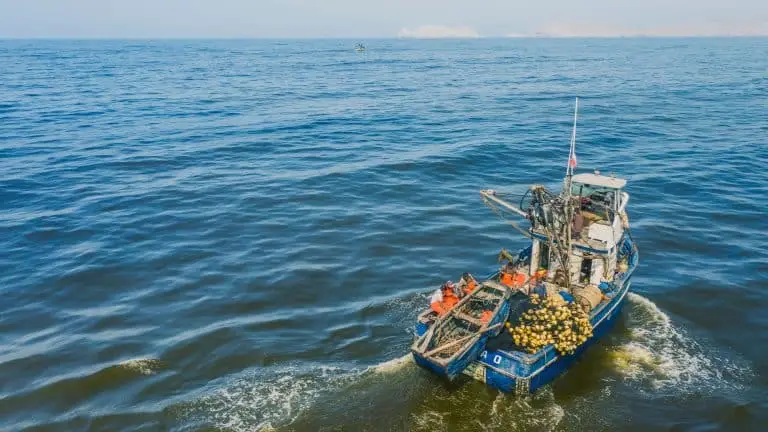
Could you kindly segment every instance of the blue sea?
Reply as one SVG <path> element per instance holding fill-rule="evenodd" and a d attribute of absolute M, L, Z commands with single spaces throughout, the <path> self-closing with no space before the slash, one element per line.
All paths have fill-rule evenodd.
<path fill-rule="evenodd" d="M 768 427 L 768 38 L 682 39 L 624 39 L 368 40 L 366 53 L 357 53 L 352 40 L 270 40 L 0 41 L 0 431 L 651 431 L 765 431 Z M 580 170 L 613 173 L 628 180 L 629 216 L 641 257 L 627 305 L 615 330 L 560 379 L 531 396 L 506 395 L 469 379 L 448 384 L 414 365 L 408 354 L 415 319 L 438 284 L 468 271 L 482 275 L 495 269 L 498 250 L 524 248 L 526 240 L 484 206 L 477 191 L 488 188 L 520 195 L 533 182 L 559 188 L 567 158 L 575 99 L 581 98 L 576 151 Z"/>

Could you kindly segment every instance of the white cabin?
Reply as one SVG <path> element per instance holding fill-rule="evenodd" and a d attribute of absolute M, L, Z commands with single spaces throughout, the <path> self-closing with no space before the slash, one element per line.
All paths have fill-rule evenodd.
<path fill-rule="evenodd" d="M 572 247 L 569 260 L 570 264 L 569 274 L 572 284 L 577 285 L 593 284 L 598 285 L 603 281 L 610 281 L 616 268 L 617 246 L 621 240 L 628 223 L 625 209 L 629 199 L 629 194 L 623 191 L 626 180 L 610 176 L 604 176 L 597 173 L 575 174 L 571 179 L 571 196 L 581 202 L 573 222 Z M 530 264 L 530 275 L 534 275 L 540 269 L 548 269 L 548 279 L 551 280 L 559 266 L 558 260 L 553 257 L 549 247 L 548 236 L 537 230 L 532 230 L 533 240 Z"/>

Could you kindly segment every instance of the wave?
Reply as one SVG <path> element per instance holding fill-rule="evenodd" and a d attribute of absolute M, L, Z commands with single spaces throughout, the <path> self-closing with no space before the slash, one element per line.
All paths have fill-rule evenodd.
<path fill-rule="evenodd" d="M 381 375 L 397 372 L 413 364 L 412 357 L 409 354 L 368 367 L 351 366 L 347 368 L 333 365 L 315 365 L 311 367 L 296 365 L 283 366 L 276 369 L 252 372 L 230 381 L 210 395 L 182 409 L 186 420 L 211 425 L 217 428 L 234 431 L 268 431 L 291 424 L 320 398 L 360 381 L 364 376 Z"/>
<path fill-rule="evenodd" d="M 350 377 L 342 371 L 323 367 L 318 375 L 295 368 L 285 368 L 266 376 L 254 375 L 238 379 L 203 400 L 193 409 L 201 420 L 218 428 L 236 431 L 269 430 L 291 422 L 302 410 L 306 408 L 323 392 L 328 391 Z"/>
<path fill-rule="evenodd" d="M 409 353 L 400 357 L 380 363 L 367 369 L 369 371 L 376 373 L 382 374 L 389 373 L 393 373 L 398 371 L 410 365 L 415 365 L 412 355 Z"/>
<path fill-rule="evenodd" d="M 703 340 L 697 340 L 682 327 L 674 323 L 666 313 L 650 300 L 638 294 L 630 293 L 628 298 L 633 306 L 628 315 L 629 339 L 607 354 L 615 370 L 629 380 L 647 383 L 648 387 L 639 389 L 647 394 L 689 393 L 728 388 L 738 389 L 744 386 L 740 383 L 751 374 L 751 368 L 743 362 L 730 356 Z"/>
<path fill-rule="evenodd" d="M 148 358 L 130 360 L 68 375 L 61 375 L 51 378 L 37 387 L 0 398 L 0 413 L 6 414 L 10 417 L 17 416 L 23 425 L 40 427 L 52 424 L 47 422 L 54 421 L 58 422 L 72 420 L 66 416 L 53 417 L 17 415 L 26 411 L 43 410 L 55 407 L 67 412 L 77 412 L 80 406 L 123 387 L 137 383 L 167 367 L 165 363 L 160 360 Z M 0 423 L 0 429 L 4 426 Z"/>
<path fill-rule="evenodd" d="M 478 386 L 465 386 L 455 392 L 436 392 L 432 400 L 426 399 L 411 415 L 410 430 L 419 431 L 452 430 L 495 431 L 523 431 L 528 430 L 553 431 L 562 428 L 569 414 L 565 406 L 556 400 L 554 392 L 551 387 L 547 387 L 532 395 L 522 397 L 498 392 L 490 394 L 478 392 Z M 457 423 L 457 416 L 461 416 L 461 421 Z"/>
<path fill-rule="evenodd" d="M 140 358 L 138 359 L 133 359 L 124 361 L 118 364 L 117 368 L 138 373 L 147 376 L 156 374 L 160 370 L 166 367 L 165 363 L 161 360 L 148 358 Z"/>

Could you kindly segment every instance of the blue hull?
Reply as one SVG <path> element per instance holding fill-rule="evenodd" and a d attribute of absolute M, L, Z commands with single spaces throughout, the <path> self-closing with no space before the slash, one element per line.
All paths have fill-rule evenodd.
<path fill-rule="evenodd" d="M 573 354 L 562 356 L 557 354 L 552 347 L 546 348 L 542 354 L 530 355 L 524 353 L 487 350 L 482 352 L 479 360 L 468 369 L 466 374 L 504 392 L 532 392 L 550 383 L 570 368 L 583 354 L 587 349 L 598 341 L 613 328 L 620 314 L 626 298 L 627 289 L 623 294 L 618 294 L 615 303 L 609 303 L 606 307 L 604 313 L 595 317 L 604 317 L 593 329 L 593 336 L 583 343 Z"/>

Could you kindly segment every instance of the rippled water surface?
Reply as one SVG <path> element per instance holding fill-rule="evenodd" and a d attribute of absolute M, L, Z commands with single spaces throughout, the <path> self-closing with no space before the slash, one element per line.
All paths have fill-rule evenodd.
<path fill-rule="evenodd" d="M 356 54 L 351 41 L 0 41 L 0 430 L 243 431 L 385 430 L 400 431 L 765 430 L 768 420 L 768 105 L 768 39 L 597 39 L 579 40 L 369 41 L 367 54 Z M 494 267 L 497 250 L 522 248 L 523 239 L 482 205 L 477 190 L 488 187 L 518 194 L 534 182 L 556 186 L 564 171 L 574 96 L 581 96 L 578 154 L 581 168 L 614 172 L 629 179 L 629 213 L 642 259 L 619 327 L 561 379 L 531 397 L 507 396 L 470 380 L 448 385 L 415 366 L 407 355 L 413 322 L 434 286 L 465 271 L 484 273 Z"/>

